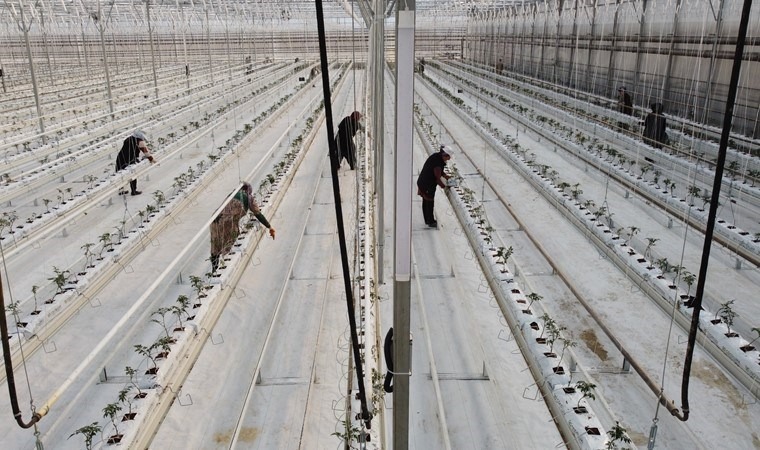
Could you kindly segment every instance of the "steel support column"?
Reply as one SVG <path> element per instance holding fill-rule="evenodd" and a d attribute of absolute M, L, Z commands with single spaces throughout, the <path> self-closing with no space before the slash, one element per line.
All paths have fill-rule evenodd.
<path fill-rule="evenodd" d="M 589 92 L 593 92 L 594 87 L 594 83 L 592 81 L 591 73 L 593 48 L 593 44 L 595 35 L 596 21 L 596 16 L 597 6 L 594 1 L 592 4 L 592 14 L 590 30 L 590 35 L 588 39 L 588 52 L 587 59 L 585 81 L 586 79 L 586 90 Z"/>
<path fill-rule="evenodd" d="M 54 86 L 55 84 L 55 80 L 53 76 L 53 65 L 51 62 L 47 39 L 47 33 L 45 23 L 45 18 L 44 11 L 45 7 L 44 4 L 38 3 L 40 7 L 39 9 L 40 17 L 40 24 L 42 35 L 44 51 L 46 58 L 48 69 L 48 75 L 51 85 Z"/>
<path fill-rule="evenodd" d="M 620 0 L 616 0 L 615 12 L 614 14 L 612 31 L 607 77 L 607 87 L 606 85 L 607 95 L 612 96 L 616 91 L 616 87 L 613 86 L 613 80 L 615 73 L 615 49 L 617 41 L 617 32 L 619 20 Z"/>
<path fill-rule="evenodd" d="M 182 5 L 179 4 L 179 0 L 175 0 L 175 3 L 178 8 L 180 8 L 182 19 L 182 26 L 183 52 L 184 58 L 186 83 L 188 91 L 190 90 L 190 76 L 189 63 L 187 55 L 187 45 L 186 38 L 187 24 L 187 20 L 184 9 L 184 4 Z"/>
<path fill-rule="evenodd" d="M 541 37 L 541 42 L 539 63 L 536 67 L 535 77 L 542 78 L 544 77 L 539 76 L 539 72 L 541 72 L 544 66 L 545 49 L 547 32 L 548 16 L 548 3 L 545 3 L 545 7 L 543 25 L 543 29 Z"/>
<path fill-rule="evenodd" d="M 715 36 L 713 43 L 711 55 L 708 72 L 708 77 L 702 115 L 702 123 L 707 124 L 712 101 L 712 96 L 715 73 L 717 49 L 723 22 L 723 15 L 725 4 L 725 0 L 720 0 L 718 12 L 716 17 Z"/>
<path fill-rule="evenodd" d="M 213 86 L 214 80 L 213 74 L 214 72 L 212 62 L 211 48 L 210 31 L 210 27 L 209 12 L 207 6 L 205 9 L 205 13 L 207 32 L 207 45 L 208 49 L 209 69 L 210 80 Z"/>
<path fill-rule="evenodd" d="M 573 72 L 575 64 L 575 50 L 578 45 L 578 12 L 578 4 L 579 0 L 575 0 L 574 11 L 573 29 L 572 30 L 573 44 L 570 49 L 570 55 L 568 69 L 568 73 L 566 79 L 566 86 L 571 86 Z M 588 45 L 589 51 L 590 53 L 590 45 Z"/>
<path fill-rule="evenodd" d="M 83 50 L 86 69 L 87 78 L 92 79 L 90 71 L 90 67 L 87 48 L 88 46 L 87 40 L 85 34 L 84 27 L 84 23 L 79 16 L 79 13 L 77 9 L 77 16 L 80 21 L 82 40 L 82 46 Z"/>
<path fill-rule="evenodd" d="M 552 78 L 552 83 L 558 84 L 558 72 L 560 69 L 560 59 L 559 44 L 561 28 L 561 15 L 563 10 L 564 4 L 564 0 L 558 0 L 557 7 L 557 21 L 555 35 L 555 53 L 553 65 Z"/>
<path fill-rule="evenodd" d="M 415 20 L 415 0 L 398 0 L 396 20 L 396 107 L 395 158 L 396 174 L 394 238 L 395 242 L 393 322 L 394 326 L 393 341 L 394 381 L 393 404 L 393 450 L 406 450 L 409 446 L 409 380 L 411 369 L 410 328 L 411 254 L 412 165 L 413 159 L 413 127 Z"/>
<path fill-rule="evenodd" d="M 20 19 L 18 26 L 24 32 L 25 47 L 29 64 L 30 72 L 37 115 L 40 131 L 44 143 L 46 142 L 45 129 L 40 100 L 39 95 L 39 90 L 36 77 L 28 32 L 31 27 L 31 23 L 27 26 L 24 13 L 24 5 L 22 1 L 20 4 Z M 19 20 L 19 19 L 14 16 L 14 19 Z"/>
<path fill-rule="evenodd" d="M 374 51 L 373 56 L 373 82 L 372 107 L 373 153 L 375 157 L 375 191 L 377 195 L 377 233 L 378 249 L 377 256 L 378 266 L 378 283 L 384 283 L 384 256 L 385 236 L 384 213 L 385 209 L 384 180 L 384 136 L 385 132 L 384 121 L 384 84 L 385 62 L 384 27 L 384 12 L 385 0 L 374 0 L 375 4 L 372 31 L 373 38 L 372 42 Z"/>
<path fill-rule="evenodd" d="M 104 21 L 100 0 L 98 0 L 98 13 L 96 25 L 100 35 L 100 40 L 106 83 L 109 106 L 109 110 L 112 116 L 114 111 L 109 68 L 105 44 L 105 39 L 104 35 L 105 33 L 106 21 Z"/>
<path fill-rule="evenodd" d="M 146 0 L 146 15 L 149 34 L 149 40 L 151 55 L 151 61 L 153 76 L 155 96 L 157 101 L 159 100 L 159 95 L 157 79 L 156 61 L 155 60 L 156 58 L 154 46 L 152 33 L 152 29 L 150 17 L 150 0 Z"/>
<path fill-rule="evenodd" d="M 661 104 L 666 105 L 669 99 L 669 93 L 671 89 L 671 78 L 674 55 L 673 54 L 675 46 L 676 37 L 678 33 L 679 14 L 681 7 L 681 0 L 677 0 L 675 10 L 673 21 L 671 42 L 669 47 L 667 64 L 665 72 L 665 77 L 662 84 L 662 91 L 660 96 Z M 665 108 L 666 112 L 671 109 Z"/>
<path fill-rule="evenodd" d="M 514 6 L 512 6 L 509 11 L 510 11 L 509 17 L 512 21 L 512 26 L 511 41 L 512 45 L 510 59 L 510 71 L 515 71 L 515 57 L 517 37 L 516 26 L 517 20 L 516 11 Z M 522 53 L 522 39 L 521 41 L 521 55 Z"/>
<path fill-rule="evenodd" d="M 533 8 L 533 18 L 531 28 L 530 53 L 530 63 L 531 67 L 529 68 L 533 76 L 537 76 L 537 68 L 534 70 L 533 66 L 535 59 L 534 55 L 536 38 L 535 34 L 536 30 L 536 20 L 538 8 L 534 3 L 531 7 Z"/>
<path fill-rule="evenodd" d="M 643 43 L 643 37 L 646 27 L 646 15 L 648 0 L 642 0 L 642 7 L 639 31 L 637 39 L 636 59 L 633 77 L 633 82 L 632 91 L 634 104 L 643 102 L 643 94 L 639 96 L 639 87 L 640 75 L 639 75 L 644 52 L 642 51 Z M 642 101 L 638 102 L 636 101 L 636 97 L 640 97 Z"/>

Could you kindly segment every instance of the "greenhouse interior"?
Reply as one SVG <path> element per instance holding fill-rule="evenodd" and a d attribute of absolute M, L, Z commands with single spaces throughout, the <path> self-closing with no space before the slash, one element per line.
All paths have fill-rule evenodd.
<path fill-rule="evenodd" d="M 760 9 L 749 0 L 317 0 L 5 0 L 0 6 L 0 165 L 0 268 L 4 379 L 0 423 L 2 449 L 574 449 L 760 449 L 760 129 Z"/>

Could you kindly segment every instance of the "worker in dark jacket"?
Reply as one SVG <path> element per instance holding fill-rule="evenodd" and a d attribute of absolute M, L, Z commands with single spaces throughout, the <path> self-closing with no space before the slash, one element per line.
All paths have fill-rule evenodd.
<path fill-rule="evenodd" d="M 210 231 L 212 272 L 216 272 L 219 265 L 219 261 L 220 257 L 230 252 L 232 246 L 238 237 L 240 230 L 239 223 L 247 211 L 251 211 L 258 221 L 269 230 L 269 234 L 274 240 L 275 236 L 275 230 L 269 223 L 265 217 L 261 212 L 252 192 L 252 187 L 249 183 L 245 182 L 235 195 L 224 207 L 211 224 Z"/>
<path fill-rule="evenodd" d="M 338 163 L 340 164 L 344 157 L 347 161 L 351 170 L 354 170 L 356 165 L 356 148 L 353 139 L 357 131 L 363 128 L 359 122 L 363 116 L 359 111 L 355 111 L 344 118 L 339 124 L 336 138 L 336 142 L 338 153 Z"/>
<path fill-rule="evenodd" d="M 444 180 L 448 180 L 449 176 L 444 171 L 447 162 L 450 158 L 450 154 L 442 144 L 439 151 L 429 156 L 423 166 L 417 179 L 418 193 L 422 198 L 422 209 L 425 222 L 429 227 L 437 227 L 437 223 L 434 213 L 434 197 L 438 186 L 445 189 L 448 187 Z"/>
<path fill-rule="evenodd" d="M 141 151 L 151 163 L 156 162 L 146 144 L 146 138 L 143 132 L 136 130 L 133 134 L 124 140 L 123 145 L 116 158 L 116 173 L 137 162 Z M 130 187 L 131 195 L 138 195 L 143 192 L 137 190 L 137 180 L 133 178 L 130 182 Z M 127 193 L 126 189 L 121 189 L 118 194 L 123 195 Z"/>
<path fill-rule="evenodd" d="M 632 99 L 630 95 L 627 91 L 626 87 L 622 86 L 618 88 L 618 111 L 626 115 L 631 116 L 633 115 L 633 108 Z M 629 129 L 629 124 L 622 121 L 618 123 L 618 127 L 625 130 Z"/>
<path fill-rule="evenodd" d="M 649 113 L 645 119 L 644 125 L 643 138 L 644 142 L 656 148 L 662 148 L 662 146 L 668 144 L 668 137 L 666 131 L 666 120 L 663 114 L 663 105 L 660 103 L 652 103 L 650 106 L 652 112 Z"/>

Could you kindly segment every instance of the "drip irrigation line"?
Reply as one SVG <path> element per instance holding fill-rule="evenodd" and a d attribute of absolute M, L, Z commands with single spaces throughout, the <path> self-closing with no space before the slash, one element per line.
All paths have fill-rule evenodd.
<path fill-rule="evenodd" d="M 676 416 L 683 421 L 687 421 L 689 416 L 689 400 L 688 395 L 691 367 L 695 345 L 696 337 L 699 327 L 699 319 L 704 291 L 714 228 L 715 224 L 725 161 L 733 116 L 734 101 L 736 97 L 739 77 L 752 0 L 744 0 L 737 37 L 737 41 L 728 92 L 726 100 L 726 109 L 720 141 L 713 186 L 713 190 L 703 244 L 703 251 L 693 309 L 691 328 L 689 334 L 682 381 L 682 406 L 683 414 Z"/>
<path fill-rule="evenodd" d="M 365 390 L 363 369 L 356 326 L 355 309 L 350 277 L 345 233 L 343 220 L 338 173 L 337 147 L 334 137 L 328 60 L 327 58 L 324 20 L 321 0 L 316 0 L 316 7 L 318 34 L 320 53 L 320 62 L 322 70 L 322 80 L 329 152 L 336 217 L 338 231 L 346 299 L 351 335 L 353 353 L 357 372 L 357 380 L 361 410 L 361 418 L 364 422 L 367 429 L 371 429 L 372 414 L 368 410 Z"/>

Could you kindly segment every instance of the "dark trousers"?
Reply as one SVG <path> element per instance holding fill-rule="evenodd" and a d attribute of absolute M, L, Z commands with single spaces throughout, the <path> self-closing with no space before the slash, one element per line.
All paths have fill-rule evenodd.
<path fill-rule="evenodd" d="M 432 188 L 425 189 L 418 184 L 418 193 L 422 198 L 422 207 L 423 215 L 425 223 L 429 225 L 436 222 L 434 214 L 434 199 L 436 191 L 437 186 L 433 184 Z"/>
<path fill-rule="evenodd" d="M 351 170 L 355 170 L 356 160 L 356 150 L 354 146 L 344 142 L 342 143 L 339 139 L 336 142 L 338 149 L 338 164 L 341 165 L 343 158 L 347 161 Z"/>
<path fill-rule="evenodd" d="M 434 198 L 426 199 L 423 196 L 422 205 L 423 216 L 426 224 L 430 224 L 436 222 L 434 214 Z"/>
<path fill-rule="evenodd" d="M 129 183 L 131 193 L 134 194 L 136 191 L 137 193 L 137 179 L 131 179 Z M 122 194 L 127 192 L 123 190 L 125 189 L 120 189 L 119 194 Z"/>

